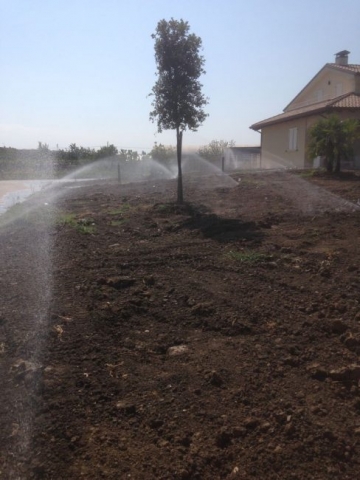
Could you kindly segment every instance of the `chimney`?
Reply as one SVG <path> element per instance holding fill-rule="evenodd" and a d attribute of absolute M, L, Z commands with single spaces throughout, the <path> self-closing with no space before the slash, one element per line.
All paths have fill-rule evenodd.
<path fill-rule="evenodd" d="M 348 51 L 346 49 L 335 54 L 335 63 L 338 65 L 348 65 L 348 55 L 351 53 Z"/>

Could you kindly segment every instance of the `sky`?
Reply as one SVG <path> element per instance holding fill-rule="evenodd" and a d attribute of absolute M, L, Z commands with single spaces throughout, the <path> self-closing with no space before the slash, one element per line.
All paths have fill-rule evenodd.
<path fill-rule="evenodd" d="M 165 145 L 176 145 L 175 131 L 157 132 L 157 126 L 148 119 L 152 101 L 149 95 L 156 80 L 153 34 L 160 19 L 182 19 L 189 22 L 191 32 L 201 37 L 206 74 L 201 79 L 204 94 L 210 99 L 205 111 L 210 114 L 198 131 L 184 133 L 184 147 L 194 148 L 208 144 L 213 140 L 234 140 L 237 146 L 260 145 L 260 134 L 249 129 L 251 124 L 279 113 L 327 62 L 334 62 L 334 53 L 345 49 L 350 51 L 349 63 L 360 63 L 360 0 L 350 0 L 180 0 L 0 0 L 0 146 L 19 148 L 37 148 L 38 142 L 47 143 L 51 149 L 66 148 L 72 143 L 96 149 L 109 143 L 121 148 L 149 152 L 156 141 Z"/>

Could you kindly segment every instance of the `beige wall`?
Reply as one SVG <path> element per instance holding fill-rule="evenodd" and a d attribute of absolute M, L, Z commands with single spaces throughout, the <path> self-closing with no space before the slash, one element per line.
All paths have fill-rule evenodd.
<path fill-rule="evenodd" d="M 358 76 L 355 76 L 355 93 L 360 94 L 360 75 L 356 75 Z"/>
<path fill-rule="evenodd" d="M 307 126 L 307 120 L 303 118 L 296 121 L 283 122 L 285 123 L 264 127 L 262 130 L 261 157 L 262 168 L 274 168 L 278 166 L 283 166 L 291 168 L 304 168 L 305 146 L 305 137 Z M 294 151 L 289 151 L 289 128 L 298 128 L 298 133 L 297 137 L 298 143 L 298 149 Z"/>
<path fill-rule="evenodd" d="M 274 168 L 282 166 L 290 168 L 305 168 L 313 166 L 313 161 L 307 158 L 308 130 L 312 125 L 323 117 L 319 115 L 313 115 L 313 116 L 290 121 L 262 128 L 261 149 L 261 160 L 262 168 Z M 289 128 L 298 128 L 298 148 L 294 151 L 289 151 Z M 343 119 L 350 118 L 360 118 L 360 112 L 349 113 L 349 111 L 344 111 L 336 113 Z M 360 166 L 360 142 L 357 142 L 355 149 L 355 155 Z"/>
<path fill-rule="evenodd" d="M 333 98 L 336 96 L 336 85 L 342 83 L 342 94 L 356 91 L 356 87 L 360 90 L 360 85 L 358 80 L 354 74 L 338 71 L 328 67 L 326 67 L 306 86 L 303 92 L 286 107 L 285 112 L 292 109 L 321 101 L 317 93 L 320 89 L 322 92 L 322 99 L 325 100 Z M 355 78 L 357 81 L 357 85 L 355 85 Z"/>

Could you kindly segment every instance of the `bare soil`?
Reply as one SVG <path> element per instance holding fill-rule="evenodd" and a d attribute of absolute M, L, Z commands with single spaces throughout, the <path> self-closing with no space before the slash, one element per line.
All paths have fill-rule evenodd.
<path fill-rule="evenodd" d="M 64 189 L 51 207 L 53 221 L 24 216 L 0 229 L 1 276 L 0 281 L 0 479 L 8 479 L 282 479 L 360 479 L 360 240 L 360 177 L 351 172 L 335 177 L 285 172 L 234 175 L 235 188 L 222 187 L 218 177 L 201 177 L 185 180 L 185 206 L 174 206 L 175 181 L 161 181 L 130 185 L 104 184 Z M 43 211 L 47 193 L 35 196 Z"/>

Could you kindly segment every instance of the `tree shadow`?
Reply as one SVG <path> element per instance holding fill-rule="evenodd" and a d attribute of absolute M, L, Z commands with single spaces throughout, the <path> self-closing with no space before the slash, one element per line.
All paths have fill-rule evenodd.
<path fill-rule="evenodd" d="M 204 206 L 199 206 L 187 205 L 185 208 L 190 217 L 186 219 L 179 224 L 179 228 L 186 228 L 192 230 L 198 230 L 204 237 L 209 238 L 221 243 L 226 243 L 238 240 L 259 241 L 263 238 L 263 234 L 255 222 L 245 222 L 235 218 L 224 218 L 212 213 Z"/>
<path fill-rule="evenodd" d="M 341 171 L 333 175 L 333 177 L 335 180 L 342 181 L 346 181 L 359 182 L 360 180 L 360 172 L 348 171 Z"/>
<path fill-rule="evenodd" d="M 339 172 L 326 172 L 319 171 L 321 172 L 316 172 L 313 174 L 314 178 L 324 178 L 330 180 L 336 181 L 359 182 L 360 180 L 360 171 L 348 170 L 343 170 Z"/>

